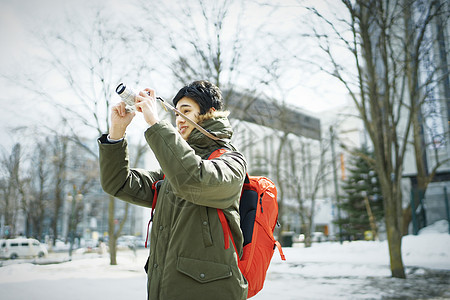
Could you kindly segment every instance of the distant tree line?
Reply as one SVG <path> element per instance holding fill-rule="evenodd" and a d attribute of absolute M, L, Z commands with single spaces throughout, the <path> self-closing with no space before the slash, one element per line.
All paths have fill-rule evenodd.
<path fill-rule="evenodd" d="M 84 202 L 77 203 L 73 214 L 75 222 L 71 223 L 69 219 L 64 219 L 64 203 L 75 193 L 83 195 L 89 194 L 91 187 L 99 183 L 97 162 L 79 150 L 77 146 L 68 136 L 54 135 L 49 135 L 34 139 L 31 143 L 28 139 L 26 144 L 17 143 L 9 150 L 3 148 L 0 164 L 0 215 L 3 216 L 2 223 L 2 236 L 7 237 L 22 235 L 33 237 L 42 241 L 46 235 L 53 239 L 53 244 L 56 238 L 67 240 L 67 233 L 75 229 L 72 224 L 78 224 L 81 220 Z M 68 230 L 63 237 L 62 229 L 65 225 Z M 17 227 L 20 223 L 24 224 L 24 228 Z M 63 220 L 67 220 L 68 224 L 62 225 Z"/>

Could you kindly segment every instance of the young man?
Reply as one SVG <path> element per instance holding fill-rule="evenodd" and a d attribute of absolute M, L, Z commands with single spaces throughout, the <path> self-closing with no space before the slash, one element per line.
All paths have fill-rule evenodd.
<path fill-rule="evenodd" d="M 147 271 L 148 275 L 148 298 L 153 300 L 158 299 L 247 299 L 247 283 L 239 270 L 236 255 L 241 255 L 243 238 L 239 223 L 239 200 L 246 173 L 246 162 L 242 154 L 236 151 L 230 141 L 233 132 L 223 108 L 221 92 L 216 86 L 207 81 L 195 81 L 181 89 L 172 101 L 177 109 L 220 139 L 216 141 L 204 135 L 180 116 L 176 115 L 176 129 L 168 122 L 159 120 L 156 108 L 155 90 L 149 89 L 142 90 L 135 100 L 136 110 L 142 113 L 150 127 L 145 131 L 145 138 L 160 164 L 161 170 L 155 172 L 129 168 L 125 130 L 135 115 L 124 110 L 126 105 L 122 102 L 112 108 L 110 133 L 99 138 L 101 181 L 103 188 L 106 192 L 127 202 L 151 208 L 153 200 L 152 183 L 163 179 L 158 194 L 150 240 L 150 252 Z M 222 209 L 228 221 L 239 254 L 235 253 L 234 247 L 225 248 L 223 231 L 216 209 Z M 226 148 L 227 152 L 218 158 L 208 160 L 209 155 L 218 148 Z"/>

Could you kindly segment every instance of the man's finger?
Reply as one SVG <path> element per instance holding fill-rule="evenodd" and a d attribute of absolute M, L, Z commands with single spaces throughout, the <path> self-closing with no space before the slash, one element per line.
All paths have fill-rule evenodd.
<path fill-rule="evenodd" d="M 153 98 L 155 97 L 155 91 L 154 89 L 146 88 L 142 91 L 140 92 L 144 94 L 143 96 L 149 96 Z"/>
<path fill-rule="evenodd" d="M 126 113 L 126 108 L 125 110 L 126 104 L 124 102 L 120 102 L 119 107 L 119 113 L 121 117 L 124 117 Z"/>
<path fill-rule="evenodd" d="M 140 92 L 139 95 L 136 95 L 135 98 L 136 103 L 138 103 L 146 100 L 145 99 L 141 94 L 143 92 Z"/>

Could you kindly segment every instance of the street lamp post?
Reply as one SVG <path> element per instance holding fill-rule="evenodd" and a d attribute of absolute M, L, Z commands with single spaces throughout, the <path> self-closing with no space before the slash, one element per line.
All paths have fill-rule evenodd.
<path fill-rule="evenodd" d="M 81 202 L 83 196 L 78 190 L 78 193 L 75 185 L 73 185 L 73 189 L 72 193 L 69 193 L 67 197 L 68 202 L 71 203 L 70 227 L 69 237 L 70 237 L 69 257 L 72 258 L 73 246 L 74 242 L 74 238 L 76 231 L 76 217 L 75 219 L 76 207 L 77 203 Z"/>

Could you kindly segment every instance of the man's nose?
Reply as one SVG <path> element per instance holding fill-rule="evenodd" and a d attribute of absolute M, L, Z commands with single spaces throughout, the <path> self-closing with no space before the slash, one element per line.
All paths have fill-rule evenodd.
<path fill-rule="evenodd" d="M 184 123 L 185 121 L 185 119 L 179 115 L 177 116 L 176 117 L 176 123 Z"/>

